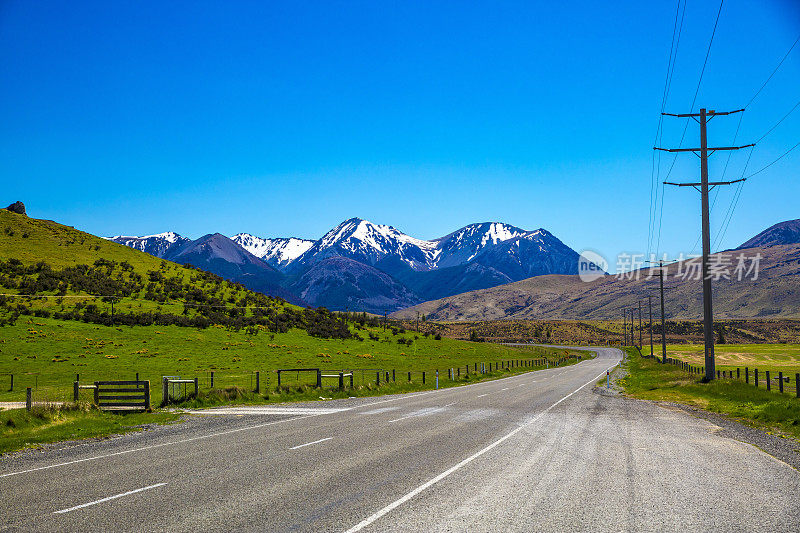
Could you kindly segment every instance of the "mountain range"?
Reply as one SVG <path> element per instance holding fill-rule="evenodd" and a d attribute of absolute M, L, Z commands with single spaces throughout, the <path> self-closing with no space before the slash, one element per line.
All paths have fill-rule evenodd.
<path fill-rule="evenodd" d="M 652 302 L 654 319 L 659 317 L 658 277 L 609 275 L 587 283 L 575 275 L 545 275 L 481 290 L 471 291 L 427 302 L 393 313 L 394 318 L 414 318 L 418 312 L 434 320 L 459 321 L 473 321 L 507 319 L 620 319 L 626 310 L 637 309 L 640 303 L 644 304 L 643 317 L 648 317 L 648 296 Z M 711 255 L 711 264 L 726 265 L 731 275 L 712 282 L 714 298 L 714 315 L 718 318 L 800 318 L 800 219 L 778 223 L 760 233 L 737 248 Z M 683 277 L 678 273 L 689 272 L 691 267 L 685 261 L 669 265 L 665 272 L 665 316 L 670 319 L 696 319 L 703 316 L 702 280 Z M 747 269 L 752 266 L 753 258 L 759 257 L 758 276 L 744 276 L 741 280 L 733 274 L 740 255 L 746 258 Z"/>
<path fill-rule="evenodd" d="M 543 274 L 573 274 L 577 272 L 578 254 L 545 229 L 529 231 L 504 223 L 494 222 L 471 224 L 438 239 L 424 240 L 412 237 L 390 226 L 372 223 L 356 217 L 343 222 L 315 241 L 297 238 L 265 238 L 242 232 L 229 238 L 218 233 L 206 235 L 194 241 L 171 232 L 145 236 L 116 236 L 108 239 L 168 260 L 194 265 L 251 288 L 295 303 L 377 313 L 390 312 L 430 300 L 473 290 L 487 288 Z"/>

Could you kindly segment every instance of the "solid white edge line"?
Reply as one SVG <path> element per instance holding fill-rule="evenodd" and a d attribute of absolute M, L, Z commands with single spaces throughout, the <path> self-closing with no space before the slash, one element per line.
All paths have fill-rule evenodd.
<path fill-rule="evenodd" d="M 130 495 L 148 490 L 166 485 L 168 483 L 160 483 L 133 490 L 123 493 L 107 497 L 90 502 L 65 509 L 54 511 L 53 514 L 61 514 L 102 503 Z"/>
<path fill-rule="evenodd" d="M 0 479 L 8 477 L 91 461 L 103 459 L 140 451 L 144 451 L 171 445 L 175 445 L 253 429 L 258 429 L 266 426 L 318 416 L 325 413 L 315 413 L 245 427 L 184 439 L 124 450 L 117 452 L 38 467 L 19 471 L 0 474 Z M 450 387 L 445 389 L 438 389 L 417 393 L 404 394 L 404 395 L 349 408 L 342 409 L 342 412 L 359 409 L 378 404 L 408 399 L 435 393 L 454 391 L 462 387 Z M 525 376 L 529 371 L 521 374 L 517 374 L 492 380 L 463 385 L 467 387 L 478 387 Z M 580 363 L 572 366 L 577 367 Z"/>
<path fill-rule="evenodd" d="M 8 473 L 0 474 L 0 479 L 13 476 L 91 461 L 103 459 L 127 454 L 139 451 L 144 451 L 161 447 L 186 443 L 248 430 L 257 429 L 272 425 L 319 416 L 327 413 L 315 413 L 313 414 L 298 416 L 230 430 L 173 441 L 145 446 L 102 455 L 85 458 L 39 467 Z M 343 409 L 341 412 L 358 409 L 378 404 L 401 400 L 430 394 L 438 391 L 433 390 L 374 402 L 354 407 Z"/>
<path fill-rule="evenodd" d="M 392 423 L 400 421 L 405 419 L 429 415 L 444 410 L 444 409 L 453 405 L 458 402 L 454 402 L 444 406 L 427 411 L 423 409 L 397 419 L 391 420 L 387 423 Z M 423 410 L 425 412 L 419 412 Z"/>
<path fill-rule="evenodd" d="M 295 450 L 301 448 L 334 439 L 332 438 L 334 437 L 327 437 L 329 438 L 324 438 L 316 441 L 310 442 L 292 447 L 289 448 L 289 450 Z"/>
<path fill-rule="evenodd" d="M 570 393 L 560 399 L 538 414 L 533 418 L 499 439 L 445 471 L 383 508 L 346 531 L 345 533 L 355 533 L 370 525 L 390 512 L 463 467 L 518 433 L 535 422 L 542 416 L 550 410 L 588 385 L 595 382 L 609 370 L 615 367 L 619 363 L 616 363 L 591 380 L 582 385 Z"/>

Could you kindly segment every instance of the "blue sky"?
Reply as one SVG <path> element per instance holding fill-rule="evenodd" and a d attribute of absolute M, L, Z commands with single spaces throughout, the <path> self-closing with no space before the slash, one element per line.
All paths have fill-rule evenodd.
<path fill-rule="evenodd" d="M 677 2 L 94 2 L 33 2 L 0 1 L 0 166 L 5 202 L 24 200 L 32 217 L 53 219 L 99 235 L 152 233 L 173 230 L 192 238 L 212 232 L 315 238 L 352 215 L 387 224 L 420 238 L 436 238 L 471 222 L 499 220 L 530 229 L 545 227 L 575 249 L 592 248 L 607 254 L 648 250 L 652 156 Z M 747 103 L 800 34 L 800 10 L 796 2 L 727 0 L 724 5 L 695 108 L 736 109 Z M 721 248 L 735 246 L 774 222 L 800 217 L 800 148 L 745 184 Z M 685 113 L 692 102 L 719 4 L 715 1 L 688 1 L 666 110 Z M 755 141 L 800 100 L 800 43 L 744 115 L 736 143 Z M 660 251 L 690 252 L 699 230 L 699 194 L 689 189 L 669 189 L 664 198 Z M 749 162 L 748 173 L 760 169 L 800 140 L 800 109 L 760 143 Z M 730 145 L 739 119 L 718 117 L 709 124 L 709 144 Z M 678 180 L 698 180 L 699 166 L 694 155 L 680 155 L 670 177 Z M 722 190 L 711 217 L 715 235 L 736 189 Z M 685 122 L 667 118 L 663 144 L 677 146 Z M 738 178 L 748 157 L 746 151 L 732 157 L 725 178 Z M 718 153 L 711 158 L 711 178 L 720 178 L 728 155 Z M 691 123 L 683 146 L 697 143 L 698 128 Z M 662 174 L 673 156 L 662 157 Z"/>

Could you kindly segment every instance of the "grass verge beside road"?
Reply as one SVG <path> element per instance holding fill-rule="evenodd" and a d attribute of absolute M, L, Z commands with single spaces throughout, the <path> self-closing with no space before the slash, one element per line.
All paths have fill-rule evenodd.
<path fill-rule="evenodd" d="M 675 402 L 730 416 L 748 425 L 777 430 L 781 433 L 800 439 L 800 399 L 756 388 L 741 381 L 722 379 L 705 384 L 700 381 L 701 376 L 689 374 L 675 366 L 662 364 L 654 360 L 642 358 L 634 348 L 628 348 L 625 365 L 629 373 L 619 381 L 626 394 L 633 397 L 648 400 Z"/>
<path fill-rule="evenodd" d="M 35 448 L 45 443 L 102 437 L 140 430 L 144 424 L 151 424 L 172 422 L 179 418 L 179 413 L 167 412 L 116 414 L 97 410 L 86 404 L 81 403 L 64 407 L 48 407 L 34 406 L 30 412 L 23 409 L 15 409 L 0 411 L 0 454 L 27 448 Z"/>

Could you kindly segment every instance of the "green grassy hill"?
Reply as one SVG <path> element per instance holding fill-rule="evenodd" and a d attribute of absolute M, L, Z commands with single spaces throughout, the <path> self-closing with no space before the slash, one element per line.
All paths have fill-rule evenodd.
<path fill-rule="evenodd" d="M 230 283 L 211 273 L 159 259 L 150 255 L 55 222 L 35 219 L 0 209 L 0 294 L 0 319 L 31 314 L 40 317 L 73 318 L 101 324 L 180 323 L 186 325 L 205 325 L 220 323 L 248 326 L 255 322 L 266 324 L 268 318 L 282 317 L 292 323 L 300 308 L 286 304 L 283 300 L 251 291 L 238 284 Z"/>
<path fill-rule="evenodd" d="M 291 367 L 318 367 L 332 370 L 359 369 L 358 379 L 365 383 L 373 382 L 377 369 L 419 373 L 503 360 L 566 356 L 562 351 L 528 351 L 484 343 L 469 343 L 413 332 L 399 325 L 385 329 L 379 317 L 350 313 L 347 317 L 320 309 L 302 309 L 275 298 L 256 293 L 205 272 L 159 259 L 147 254 L 56 223 L 0 210 L 0 316 L 4 321 L 0 331 L 0 400 L 22 399 L 25 386 L 36 387 L 40 398 L 67 399 L 76 373 L 82 380 L 131 379 L 136 373 L 156 384 L 165 374 L 208 378 L 214 370 L 217 386 L 250 387 L 253 371 L 264 372 L 265 387 L 273 369 Z M 15 390 L 6 392 L 10 385 L 10 374 L 15 374 Z"/>

